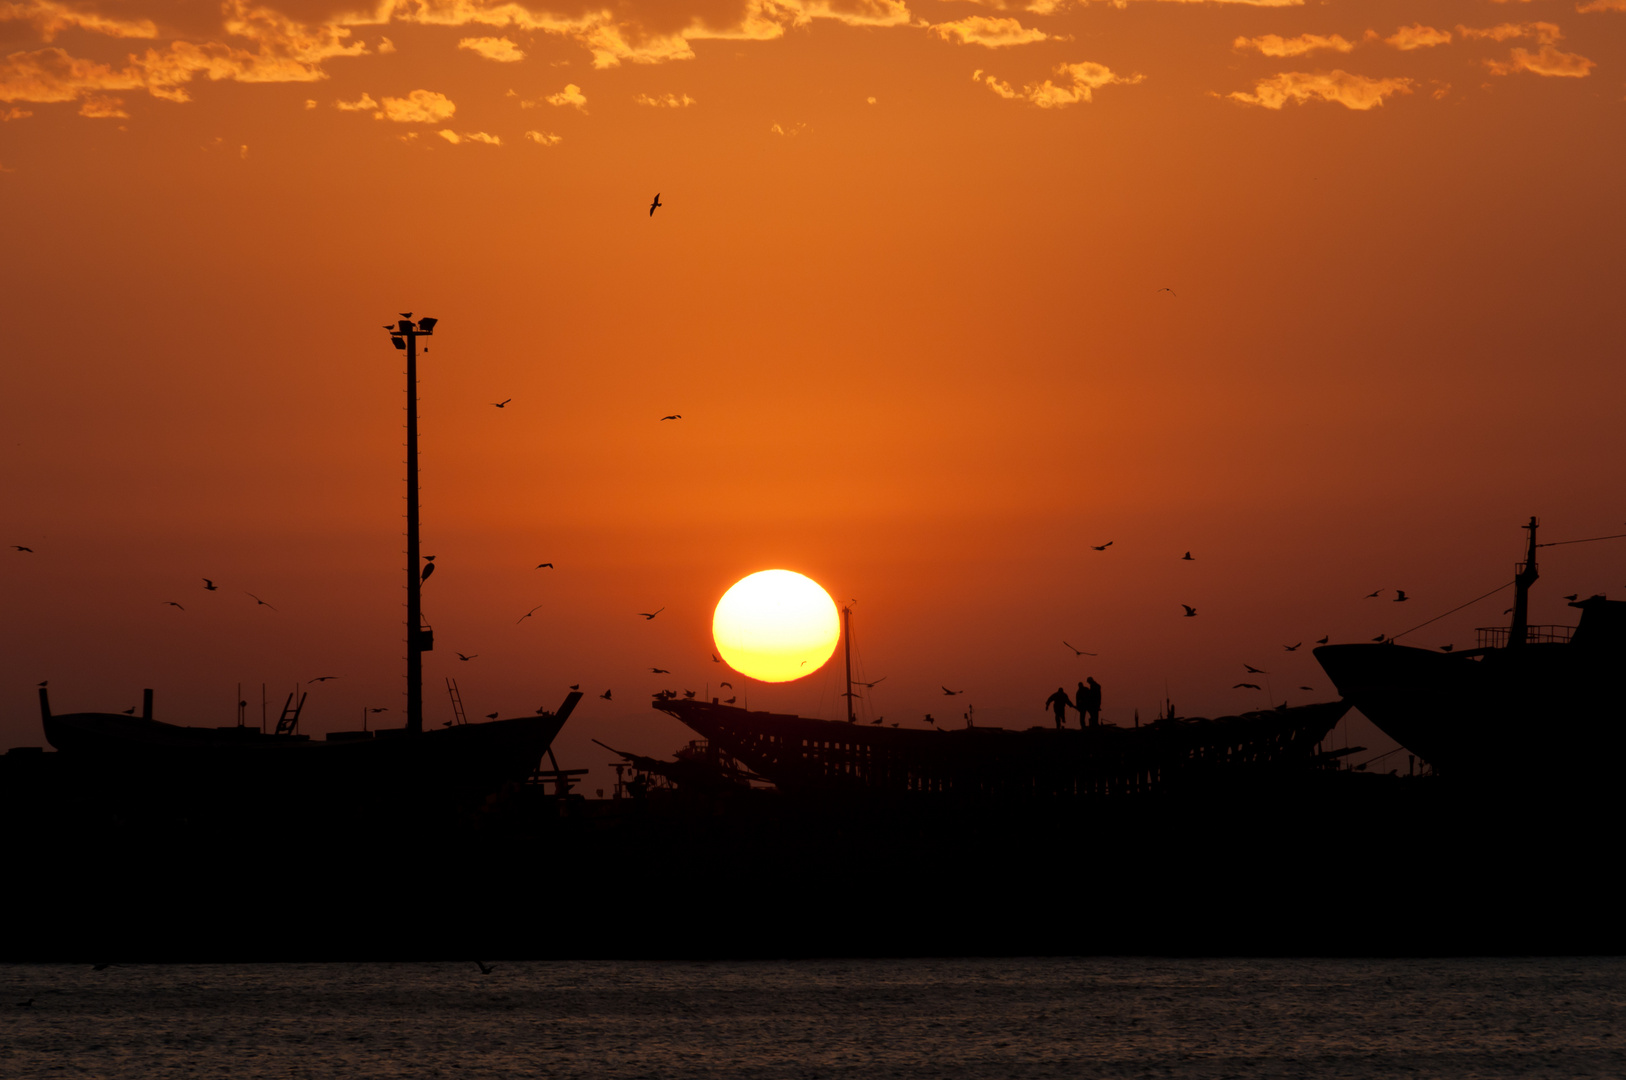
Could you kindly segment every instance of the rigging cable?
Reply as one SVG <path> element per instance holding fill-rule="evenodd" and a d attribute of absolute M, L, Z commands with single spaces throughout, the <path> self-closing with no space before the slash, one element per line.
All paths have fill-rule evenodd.
<path fill-rule="evenodd" d="M 1554 546 L 1561 546 L 1569 544 L 1592 542 L 1626 537 L 1626 533 L 1596 537 L 1565 541 L 1542 543 L 1535 545 L 1539 548 Z"/>
<path fill-rule="evenodd" d="M 1392 641 L 1396 640 L 1435 622 L 1491 596 L 1515 584 L 1515 582 L 1509 581 L 1482 595 L 1421 624 L 1399 634 L 1394 635 L 1389 639 Z"/>

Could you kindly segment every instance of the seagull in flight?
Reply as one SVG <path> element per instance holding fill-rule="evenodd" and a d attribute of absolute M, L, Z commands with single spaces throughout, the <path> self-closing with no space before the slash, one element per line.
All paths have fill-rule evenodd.
<path fill-rule="evenodd" d="M 371 707 L 368 711 L 374 714 L 380 713 L 385 711 L 389 711 L 387 707 Z"/>
<path fill-rule="evenodd" d="M 1169 287 L 1163 287 L 1155 291 L 1158 292 L 1167 292 L 1171 294 L 1171 296 L 1178 296 L 1173 289 Z"/>
<path fill-rule="evenodd" d="M 1195 608 L 1189 605 L 1181 604 L 1184 609 L 1185 617 L 1195 617 L 1197 613 Z"/>
<path fill-rule="evenodd" d="M 177 602 L 170 601 L 162 603 L 168 606 L 173 606 L 180 610 L 184 611 L 185 610 L 183 606 Z"/>
<path fill-rule="evenodd" d="M 1105 551 L 1108 547 L 1113 546 L 1114 541 L 1109 541 L 1102 545 L 1091 545 L 1092 550 L 1099 551 Z"/>
<path fill-rule="evenodd" d="M 1263 669 L 1259 669 L 1245 663 L 1244 666 L 1248 673 L 1257 673 L 1268 674 L 1268 671 Z"/>
<path fill-rule="evenodd" d="M 457 651 L 456 655 L 460 661 L 469 661 L 477 657 L 480 654 L 467 655 Z"/>
<path fill-rule="evenodd" d="M 554 564 L 551 562 L 547 562 L 540 564 L 535 569 L 548 568 L 554 568 Z"/>
<path fill-rule="evenodd" d="M 253 594 L 245 591 L 245 594 L 256 600 L 257 605 L 266 606 L 274 611 L 278 610 L 272 605 Z"/>
<path fill-rule="evenodd" d="M 671 672 L 667 669 L 663 669 L 656 667 L 652 667 L 651 672 L 656 674 L 669 673 Z"/>
<path fill-rule="evenodd" d="M 612 691 L 608 689 L 599 697 L 605 700 L 612 700 Z"/>
<path fill-rule="evenodd" d="M 866 687 L 872 689 L 880 682 L 888 678 L 884 676 L 872 682 L 864 682 L 855 680 L 858 684 Z"/>
<path fill-rule="evenodd" d="M 1099 654 L 1084 651 L 1072 646 L 1063 640 L 1062 644 L 1074 652 L 1075 656 L 1081 656 L 1088 655 L 1093 657 Z"/>
<path fill-rule="evenodd" d="M 1247 688 L 1257 690 L 1263 689 L 1258 684 L 1248 683 L 1242 683 L 1234 684 L 1233 688 Z"/>
<path fill-rule="evenodd" d="M 726 688 L 733 689 L 732 683 L 724 681 L 720 683 L 720 688 Z"/>
<path fill-rule="evenodd" d="M 215 591 L 219 588 L 213 583 L 212 579 L 206 577 L 202 579 L 205 583 L 204 588 L 208 591 Z"/>
<path fill-rule="evenodd" d="M 1289 646 L 1283 645 L 1284 651 L 1293 652 L 1297 650 L 1302 646 L 1303 642 L 1302 642 Z"/>
<path fill-rule="evenodd" d="M 334 676 L 325 676 L 321 677 L 317 677 L 307 681 L 311 683 L 329 681 L 340 677 Z"/>
<path fill-rule="evenodd" d="M 661 421 L 682 419 L 681 414 L 671 414 L 660 418 Z"/>
<path fill-rule="evenodd" d="M 664 606 L 663 606 L 652 613 L 636 613 L 647 620 L 651 620 L 664 610 Z"/>
<path fill-rule="evenodd" d="M 33 553 L 33 549 L 30 547 L 19 545 L 10 545 L 15 550 L 21 553 Z"/>
<path fill-rule="evenodd" d="M 1189 550 L 1184 553 L 1181 561 L 1196 561 Z"/>
<path fill-rule="evenodd" d="M 1405 602 L 1409 599 L 1404 591 L 1405 590 L 1397 590 L 1397 596 L 1393 602 Z"/>
<path fill-rule="evenodd" d="M 1370 594 L 1368 594 L 1366 598 L 1379 598 L 1382 590 L 1377 590 Z"/>
<path fill-rule="evenodd" d="M 716 653 L 712 653 L 711 655 L 713 662 L 718 663 L 722 662 L 721 658 Z"/>
<path fill-rule="evenodd" d="M 1307 691 L 1314 692 L 1315 687 L 1301 685 L 1297 688 L 1303 691 Z"/>
<path fill-rule="evenodd" d="M 966 692 L 963 690 L 956 691 L 948 689 L 945 685 L 942 688 L 943 693 L 947 696 L 955 696 Z"/>
<path fill-rule="evenodd" d="M 512 398 L 508 398 L 501 402 L 497 403 L 492 403 L 495 407 L 500 409 L 505 407 L 509 403 L 512 401 Z"/>
<path fill-rule="evenodd" d="M 662 206 L 659 193 L 657 193 L 652 202 L 649 209 L 649 216 L 653 217 L 654 211 Z"/>
<path fill-rule="evenodd" d="M 495 966 L 494 964 L 487 964 L 481 961 L 476 960 L 475 962 L 483 975 L 488 975 L 494 970 Z"/>
<path fill-rule="evenodd" d="M 542 605 L 538 605 L 520 617 L 520 619 L 516 621 L 516 624 L 523 621 L 524 619 L 532 616 L 536 610 L 539 610 Z"/>

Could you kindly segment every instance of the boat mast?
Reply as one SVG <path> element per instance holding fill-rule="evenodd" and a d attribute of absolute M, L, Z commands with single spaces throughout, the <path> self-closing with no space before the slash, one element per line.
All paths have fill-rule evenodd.
<path fill-rule="evenodd" d="M 850 724 L 855 723 L 853 700 L 851 662 L 851 653 L 850 606 L 844 606 L 842 610 L 843 622 L 843 634 L 845 649 L 846 679 L 846 695 L 847 719 Z"/>
<path fill-rule="evenodd" d="M 422 676 L 422 652 L 432 649 L 432 635 L 422 627 L 419 520 L 418 449 L 416 377 L 416 342 L 419 337 L 432 335 L 437 319 L 423 318 L 415 325 L 409 317 L 403 317 L 390 331 L 393 346 L 407 353 L 407 461 L 406 519 L 407 557 L 407 714 L 406 731 L 420 734 L 423 729 Z"/>
<path fill-rule="evenodd" d="M 1527 555 L 1524 563 L 1517 565 L 1515 582 L 1516 590 L 1512 625 L 1510 629 L 1507 643 L 1508 647 L 1523 646 L 1528 642 L 1528 589 L 1539 577 L 1536 560 L 1538 518 L 1532 516 L 1525 527 L 1529 532 Z"/>

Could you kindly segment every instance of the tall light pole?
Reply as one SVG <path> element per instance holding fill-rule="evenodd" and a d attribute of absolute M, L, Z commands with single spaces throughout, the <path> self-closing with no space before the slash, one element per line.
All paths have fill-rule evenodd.
<path fill-rule="evenodd" d="M 406 528 L 407 542 L 407 732 L 420 734 L 423 729 L 422 676 L 422 652 L 433 650 L 432 632 L 422 628 L 419 519 L 418 449 L 416 374 L 417 338 L 432 335 L 437 319 L 421 318 L 415 325 L 409 317 L 404 317 L 393 327 L 388 327 L 394 347 L 407 353 L 407 494 Z"/>

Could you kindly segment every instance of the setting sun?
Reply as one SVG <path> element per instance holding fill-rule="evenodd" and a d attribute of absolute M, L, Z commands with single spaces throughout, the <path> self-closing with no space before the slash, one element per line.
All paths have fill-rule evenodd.
<path fill-rule="evenodd" d="M 713 636 L 721 657 L 737 672 L 767 682 L 788 682 L 815 672 L 832 656 L 839 638 L 839 618 L 835 604 L 827 592 L 813 580 L 793 571 L 774 569 L 751 574 L 733 585 L 720 600 L 714 613 Z"/>

